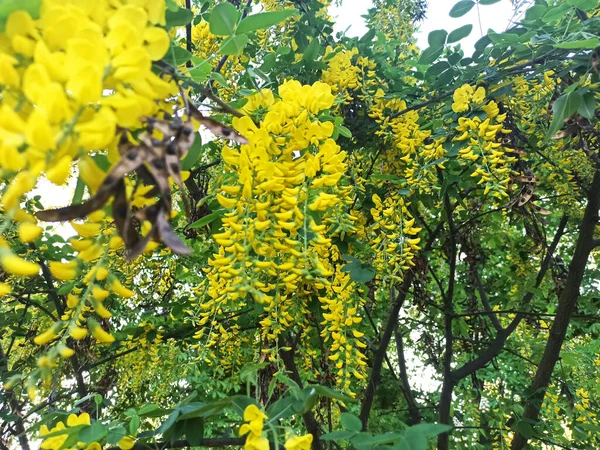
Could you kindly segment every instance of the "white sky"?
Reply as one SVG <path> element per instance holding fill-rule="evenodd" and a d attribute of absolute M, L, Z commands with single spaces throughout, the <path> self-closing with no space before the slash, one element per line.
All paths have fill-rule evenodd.
<path fill-rule="evenodd" d="M 427 18 L 421 24 L 417 37 L 420 48 L 424 50 L 427 46 L 427 36 L 429 32 L 439 29 L 444 29 L 450 32 L 466 24 L 473 24 L 473 30 L 469 36 L 460 42 L 465 50 L 466 56 L 470 56 L 473 50 L 473 45 L 481 36 L 476 6 L 469 13 L 459 18 L 451 18 L 448 14 L 456 0 L 428 0 Z M 330 12 L 335 22 L 334 31 L 344 31 L 350 26 L 347 36 L 361 36 L 367 32 L 362 15 L 366 14 L 368 9 L 372 6 L 372 0 L 344 0 L 341 6 L 331 6 Z M 510 0 L 502 0 L 494 5 L 480 6 L 481 28 L 485 34 L 490 27 L 498 32 L 504 31 L 513 16 L 513 10 Z"/>

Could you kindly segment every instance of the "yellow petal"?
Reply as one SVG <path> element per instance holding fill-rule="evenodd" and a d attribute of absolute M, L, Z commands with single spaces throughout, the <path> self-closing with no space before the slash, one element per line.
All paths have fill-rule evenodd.
<path fill-rule="evenodd" d="M 23 242 L 31 242 L 38 238 L 42 233 L 43 229 L 33 223 L 26 222 L 19 225 L 18 231 L 19 239 Z"/>
<path fill-rule="evenodd" d="M 39 274 L 40 266 L 37 264 L 23 259 L 13 254 L 9 253 L 5 253 L 1 258 L 0 256 L 0 262 L 3 268 L 9 273 L 13 275 L 20 276 L 34 276 Z"/>

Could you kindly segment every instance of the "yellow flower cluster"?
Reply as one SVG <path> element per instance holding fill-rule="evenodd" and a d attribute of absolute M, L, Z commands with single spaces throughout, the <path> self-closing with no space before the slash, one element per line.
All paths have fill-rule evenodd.
<path fill-rule="evenodd" d="M 366 98 L 367 92 L 374 91 L 377 84 L 375 71 L 376 65 L 374 62 L 362 56 L 356 56 L 360 53 L 357 48 L 347 49 L 341 45 L 334 50 L 331 46 L 327 46 L 324 58 L 327 60 L 328 68 L 322 72 L 321 80 L 331 86 L 333 92 L 341 97 L 345 103 L 352 101 L 354 94 L 361 98 Z"/>
<path fill-rule="evenodd" d="M 365 303 L 354 287 L 349 273 L 341 270 L 344 265 L 339 252 L 331 251 L 331 258 L 334 263 L 332 267 L 335 271 L 334 278 L 325 291 L 325 295 L 318 297 L 323 311 L 323 318 L 321 335 L 324 342 L 328 344 L 330 353 L 328 359 L 334 362 L 337 386 L 352 396 L 356 395 L 351 390 L 352 379 L 365 380 L 366 364 L 366 356 L 362 351 L 367 345 L 360 340 L 365 334 L 355 329 L 362 321 L 359 311 Z"/>
<path fill-rule="evenodd" d="M 464 111 L 471 104 L 475 105 L 486 114 L 486 118 L 482 119 L 477 115 L 471 118 L 467 117 L 459 117 L 456 129 L 459 134 L 452 140 L 459 142 L 468 140 L 468 145 L 458 151 L 459 158 L 465 160 L 470 167 L 474 165 L 475 169 L 470 175 L 478 180 L 478 185 L 484 185 L 484 196 L 492 190 L 494 196 L 500 199 L 507 196 L 506 190 L 510 179 L 510 166 L 516 161 L 515 157 L 508 155 L 502 144 L 502 136 L 512 131 L 504 129 L 502 124 L 506 118 L 506 114 L 499 114 L 499 107 L 493 100 L 482 106 L 486 93 L 484 88 L 479 88 L 475 91 L 467 84 L 455 91 L 453 109 Z M 461 107 L 456 107 L 457 103 Z"/>
<path fill-rule="evenodd" d="M 344 211 L 352 201 L 350 186 L 344 186 L 343 178 L 346 170 L 346 154 L 331 138 L 335 125 L 318 119 L 319 113 L 332 107 L 334 99 L 329 86 L 320 82 L 306 87 L 295 81 L 287 81 L 279 87 L 277 99 L 271 91 L 262 91 L 250 97 L 243 111 L 252 115 L 234 119 L 234 127 L 251 141 L 237 150 L 227 147 L 221 150 L 226 169 L 215 196 L 224 210 L 223 231 L 213 235 L 219 248 L 209 260 L 211 267 L 207 274 L 207 285 L 199 288 L 198 293 L 209 298 L 202 303 L 199 324 L 206 326 L 196 335 L 199 339 L 208 331 L 206 348 L 229 341 L 238 342 L 237 326 L 230 321 L 228 330 L 218 318 L 246 307 L 250 298 L 263 307 L 260 323 L 263 337 L 273 343 L 284 330 L 310 328 L 308 304 L 330 288 L 332 279 L 344 264 L 331 240 L 335 235 L 354 231 L 353 218 Z M 335 332 L 339 333 L 356 322 L 344 316 Z M 331 306 L 335 311 L 352 305 Z M 278 352 L 275 345 L 263 352 Z M 255 125 L 251 117 L 260 121 L 260 126 Z M 335 252 L 337 264 L 331 261 Z"/>
<path fill-rule="evenodd" d="M 165 30 L 157 25 L 164 25 L 165 0 L 99 1 L 92 2 L 43 0 L 39 20 L 35 20 L 25 11 L 15 11 L 8 17 L 5 32 L 0 35 L 0 62 L 4 89 L 0 111 L 1 167 L 5 175 L 19 173 L 17 182 L 4 192 L 1 202 L 7 212 L 17 206 L 19 197 L 32 188 L 37 177 L 43 172 L 53 181 L 62 184 L 68 175 L 71 161 L 83 151 L 103 149 L 113 140 L 116 125 L 131 127 L 140 126 L 140 117 L 154 114 L 158 107 L 155 100 L 166 98 L 173 93 L 173 85 L 160 78 L 151 71 L 151 62 L 164 56 L 169 46 L 169 37 Z"/>
<path fill-rule="evenodd" d="M 61 449 L 70 450 L 82 449 L 89 450 L 101 450 L 101 447 L 99 443 L 95 442 L 88 445 L 80 442 L 71 447 L 63 447 L 69 436 L 65 430 L 65 433 L 46 438 L 40 445 L 40 449 L 53 450 L 57 450 Z M 78 416 L 74 414 L 69 415 L 66 422 L 66 426 L 62 421 L 58 422 L 56 426 L 50 429 L 44 424 L 40 429 L 40 437 L 44 438 L 44 436 L 62 431 L 70 427 L 74 427 L 82 425 L 91 425 L 89 414 L 83 413 Z"/>
<path fill-rule="evenodd" d="M 373 264 L 379 277 L 390 280 L 394 283 L 401 282 L 403 278 L 403 273 L 408 270 L 414 265 L 413 261 L 414 255 L 419 249 L 420 238 L 416 237 L 422 228 L 414 227 L 415 221 L 408 210 L 410 203 L 405 201 L 401 196 L 397 194 L 390 196 L 383 200 L 375 193 L 372 199 L 375 206 L 370 211 L 374 222 L 370 230 L 372 234 L 369 242 L 374 251 L 376 256 Z"/>
<path fill-rule="evenodd" d="M 470 104 L 477 105 L 481 105 L 485 99 L 486 93 L 484 88 L 480 87 L 475 90 L 470 84 L 464 84 L 464 85 L 456 89 L 453 95 L 453 99 L 452 110 L 457 113 L 468 111 Z"/>
<path fill-rule="evenodd" d="M 262 436 L 264 424 L 264 420 L 268 417 L 261 411 L 260 411 L 256 405 L 249 405 L 244 411 L 243 418 L 246 423 L 241 426 L 239 432 L 240 436 L 247 435 L 244 448 L 247 450 L 269 450 L 269 442 L 267 438 Z"/>
<path fill-rule="evenodd" d="M 162 58 L 169 48 L 170 40 L 165 28 L 165 0 L 100 0 L 92 2 L 77 0 L 42 0 L 38 19 L 21 9 L 7 17 L 5 31 L 0 34 L 0 82 L 2 89 L 0 108 L 0 175 L 4 180 L 0 201 L 4 224 L 13 220 L 18 223 L 17 238 L 24 243 L 34 243 L 43 233 L 35 218 L 21 209 L 21 198 L 32 190 L 42 175 L 57 185 L 65 184 L 74 162 L 78 160 L 79 177 L 95 193 L 105 176 L 91 155 L 109 149 L 109 161 L 114 164 L 119 158 L 115 135 L 117 126 L 139 129 L 142 117 L 156 115 L 179 90 L 174 82 L 160 77 L 151 70 L 152 62 Z M 121 239 L 113 236 L 112 224 L 102 210 L 89 215 L 87 222 L 70 223 L 79 237 L 70 239 L 70 244 L 77 256 L 71 260 L 49 261 L 47 267 L 55 281 L 73 283 L 61 319 L 39 333 L 34 342 L 39 345 L 52 344 L 46 354 L 37 359 L 42 378 L 46 380 L 58 357 L 68 358 L 74 354 L 65 344 L 67 338 L 82 339 L 89 333 L 100 343 L 111 343 L 115 339 L 88 315 L 93 312 L 103 320 L 112 315 L 104 305 L 111 292 L 123 298 L 130 298 L 134 293 L 123 285 L 115 274 L 110 274 L 106 262 L 107 253 L 118 251 L 124 245 Z M 41 266 L 14 253 L 5 240 L 0 239 L 0 265 L 11 276 L 34 276 L 40 273 Z M 11 286 L 7 284 L 1 291 L 8 294 Z M 82 274 L 81 284 L 74 282 Z M 42 242 L 39 246 L 41 252 L 46 245 Z"/>
<path fill-rule="evenodd" d="M 268 418 L 266 414 L 261 411 L 256 405 L 252 404 L 245 408 L 243 415 L 243 419 L 246 423 L 241 426 L 239 432 L 239 436 L 247 435 L 244 447 L 245 450 L 268 450 L 270 447 L 268 439 L 263 436 L 264 420 Z M 287 439 L 283 447 L 287 450 L 310 450 L 313 439 L 312 434 L 307 434 L 303 436 L 292 436 Z"/>
<path fill-rule="evenodd" d="M 431 136 L 431 130 L 422 130 L 419 122 L 420 118 L 418 111 L 405 111 L 407 106 L 405 101 L 398 98 L 386 99 L 382 89 L 377 89 L 369 116 L 375 119 L 380 126 L 376 134 L 382 137 L 393 147 L 380 155 L 383 163 L 380 167 L 381 172 L 387 175 L 393 175 L 404 181 L 403 185 L 412 189 L 418 189 L 427 193 L 431 192 L 431 187 L 437 180 L 435 166 L 443 164 L 441 158 L 444 152 L 441 146 L 441 141 L 436 141 L 431 145 L 426 146 L 424 141 Z"/>

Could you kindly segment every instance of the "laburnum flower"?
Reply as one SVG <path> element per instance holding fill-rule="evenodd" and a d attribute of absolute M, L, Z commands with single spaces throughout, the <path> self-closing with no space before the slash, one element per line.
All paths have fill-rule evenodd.
<path fill-rule="evenodd" d="M 264 420 L 268 417 L 255 405 L 249 405 L 244 411 L 243 420 L 249 423 L 242 425 L 239 431 L 240 436 L 247 434 L 245 445 L 245 450 L 269 450 L 269 440 L 262 436 L 262 433 L 264 425 Z"/>
<path fill-rule="evenodd" d="M 12 275 L 21 276 L 34 276 L 39 273 L 40 267 L 38 264 L 25 260 L 18 256 L 13 254 L 9 251 L 5 251 L 0 257 L 0 263 L 5 271 Z"/>
<path fill-rule="evenodd" d="M 124 436 L 119 442 L 118 444 L 120 449 L 123 450 L 129 450 L 133 448 L 135 443 L 135 439 L 131 436 Z"/>
<path fill-rule="evenodd" d="M 44 424 L 40 429 L 40 435 L 42 438 L 47 435 L 72 427 L 83 425 L 91 425 L 89 413 L 84 413 L 78 416 L 74 414 L 68 415 L 66 426 L 62 421 L 57 423 L 55 427 L 50 429 Z M 61 449 L 70 435 L 65 431 L 65 433 L 46 438 L 40 445 L 40 449 L 51 450 L 56 450 Z M 93 443 L 84 448 L 87 450 L 96 450 L 100 448 L 99 443 Z M 83 444 L 79 444 L 74 448 L 83 448 Z"/>
<path fill-rule="evenodd" d="M 12 292 L 12 288 L 9 284 L 2 282 L 0 282 L 0 297 L 10 294 Z"/>
<path fill-rule="evenodd" d="M 313 438 L 313 434 L 307 434 L 303 436 L 295 436 L 290 438 L 285 442 L 284 446 L 286 450 L 310 450 L 312 444 Z"/>
<path fill-rule="evenodd" d="M 473 87 L 468 84 L 464 84 L 464 85 L 456 89 L 453 95 L 453 101 L 452 108 L 454 112 L 458 113 L 463 112 L 468 110 L 469 103 L 474 93 Z"/>

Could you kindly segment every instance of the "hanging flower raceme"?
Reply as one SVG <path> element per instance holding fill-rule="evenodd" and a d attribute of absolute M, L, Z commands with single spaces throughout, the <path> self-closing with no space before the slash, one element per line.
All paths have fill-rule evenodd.
<path fill-rule="evenodd" d="M 499 114 L 499 108 L 496 102 L 492 100 L 485 104 L 486 92 L 484 88 L 480 87 L 475 90 L 469 85 L 464 85 L 455 91 L 454 100 L 452 107 L 455 112 L 465 112 L 470 109 L 476 112 L 481 111 L 485 114 L 482 119 L 481 113 L 458 118 L 457 135 L 452 140 L 457 143 L 464 142 L 465 146 L 458 151 L 458 160 L 466 160 L 465 164 L 475 169 L 470 173 L 472 177 L 477 179 L 477 184 L 484 186 L 484 195 L 490 193 L 499 199 L 505 198 L 507 185 L 510 180 L 510 165 L 516 161 L 514 157 L 508 154 L 502 143 L 502 136 L 511 132 L 502 126 L 507 114 Z M 509 154 L 513 149 L 509 149 Z"/>
<path fill-rule="evenodd" d="M 332 107 L 334 98 L 328 85 L 318 82 L 310 86 L 303 86 L 295 80 L 280 85 L 277 98 L 269 91 L 261 91 L 250 98 L 244 109 L 250 116 L 234 119 L 233 125 L 250 140 L 238 150 L 224 146 L 222 153 L 226 171 L 216 191 L 216 199 L 223 208 L 222 231 L 213 235 L 218 248 L 209 262 L 211 266 L 207 273 L 207 284 L 198 290 L 205 298 L 200 305 L 200 325 L 206 325 L 195 337 L 207 339 L 202 345 L 203 351 L 219 342 L 219 347 L 230 341 L 235 345 L 240 343 L 235 318 L 226 329 L 220 318 L 246 308 L 252 300 L 262 308 L 260 324 L 262 337 L 274 343 L 284 331 L 296 329 L 310 329 L 308 304 L 315 299 L 321 290 L 330 285 L 332 276 L 345 262 L 338 257 L 338 269 L 330 259 L 331 238 L 354 231 L 353 218 L 345 211 L 352 202 L 350 186 L 345 185 L 346 155 L 331 138 L 334 130 L 334 124 L 319 119 L 320 113 Z M 262 351 L 274 357 L 278 349 L 275 345 Z M 344 328 L 356 323 L 351 320 Z M 251 117 L 261 122 L 257 126 Z"/>

